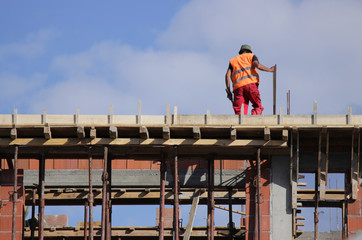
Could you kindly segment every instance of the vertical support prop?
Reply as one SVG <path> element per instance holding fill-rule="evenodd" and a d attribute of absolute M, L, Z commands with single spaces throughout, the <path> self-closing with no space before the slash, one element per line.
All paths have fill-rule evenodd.
<path fill-rule="evenodd" d="M 326 128 L 322 128 L 322 129 L 319 135 L 319 140 L 318 161 L 318 184 L 320 191 L 320 192 L 319 196 L 320 200 L 325 200 L 325 191 L 327 180 L 328 168 L 328 164 L 329 144 L 329 132 Z"/>
<path fill-rule="evenodd" d="M 92 172 L 92 148 L 89 148 L 88 152 L 89 170 L 89 194 L 88 198 L 89 206 L 89 240 L 93 240 L 94 237 L 93 232 L 93 205 L 94 201 L 93 194 L 93 188 L 92 177 L 93 179 Z"/>
<path fill-rule="evenodd" d="M 358 198 L 359 175 L 359 168 L 360 148 L 360 130 L 359 126 L 355 126 L 353 131 L 352 138 L 351 162 L 351 177 L 352 195 L 352 199 L 355 200 Z"/>
<path fill-rule="evenodd" d="M 317 101 L 314 101 L 313 110 L 312 120 L 312 124 L 317 124 Z"/>
<path fill-rule="evenodd" d="M 189 215 L 188 221 L 186 227 L 185 233 L 183 239 L 184 240 L 189 240 L 191 235 L 192 230 L 197 208 L 199 202 L 201 191 L 201 189 L 195 189 L 193 197 L 191 209 Z"/>
<path fill-rule="evenodd" d="M 17 210 L 16 205 L 18 196 L 17 191 L 18 180 L 17 182 L 18 174 L 17 176 L 18 168 L 18 163 L 17 165 L 18 159 L 18 146 L 15 146 L 14 157 L 14 188 L 12 200 L 13 200 L 13 204 L 12 221 L 12 240 L 15 240 L 16 238 L 16 212 Z"/>
<path fill-rule="evenodd" d="M 287 115 L 290 115 L 290 90 L 288 90 L 287 97 Z"/>
<path fill-rule="evenodd" d="M 228 192 L 228 196 L 229 212 L 229 240 L 233 240 L 233 236 L 234 226 L 232 212 L 232 188 L 229 188 Z"/>
<path fill-rule="evenodd" d="M 38 232 L 39 240 L 44 240 L 44 215 L 45 201 L 44 197 L 45 185 L 45 153 L 42 153 L 42 156 L 40 160 L 39 161 L 39 190 L 38 192 L 39 196 L 39 200 L 38 215 L 39 213 L 38 222 Z"/>
<path fill-rule="evenodd" d="M 112 210 L 111 191 L 111 182 L 112 174 L 111 170 L 112 168 L 111 161 L 112 163 L 112 158 L 109 156 L 107 158 L 107 163 L 106 168 L 107 166 L 107 171 L 106 186 L 107 184 L 106 191 L 106 200 L 107 198 L 106 205 L 106 240 L 111 240 L 112 229 L 111 228 L 111 218 Z M 107 152 L 109 153 L 109 149 Z"/>
<path fill-rule="evenodd" d="M 273 73 L 273 115 L 276 115 L 276 79 L 277 65 L 275 65 L 275 71 Z"/>
<path fill-rule="evenodd" d="M 179 240 L 179 195 L 178 174 L 178 159 L 177 146 L 174 146 L 174 190 L 174 197 L 173 216 L 173 224 L 174 236 L 174 240 Z"/>
<path fill-rule="evenodd" d="M 315 201 L 314 205 L 315 209 L 314 214 L 314 240 L 318 240 L 319 238 L 319 209 L 318 209 L 320 194 L 318 192 L 318 187 L 319 171 L 315 173 L 315 195 L 314 199 Z"/>
<path fill-rule="evenodd" d="M 137 124 L 141 124 L 141 100 L 139 100 L 138 103 L 138 111 L 137 120 Z"/>
<path fill-rule="evenodd" d="M 32 191 L 32 214 L 30 226 L 31 234 L 31 240 L 34 240 L 35 238 L 35 230 L 36 224 L 35 213 L 36 197 L 36 188 L 33 188 Z"/>
<path fill-rule="evenodd" d="M 260 148 L 258 148 L 257 151 L 257 175 L 255 199 L 256 204 L 255 219 L 255 223 L 256 229 L 255 239 L 260 240 L 261 238 L 261 208 L 260 203 L 261 205 L 260 191 L 260 187 L 261 169 L 261 165 Z"/>
<path fill-rule="evenodd" d="M 166 170 L 166 162 L 165 153 L 162 153 L 161 157 L 160 176 L 160 199 L 159 218 L 159 240 L 164 240 L 164 225 L 165 205 L 165 190 Z"/>
<path fill-rule="evenodd" d="M 101 219 L 102 217 L 101 224 L 101 240 L 105 240 L 106 238 L 106 217 L 107 199 L 107 175 L 108 157 L 108 148 L 106 145 L 104 148 L 104 163 L 102 179 L 102 184 L 103 182 L 102 189 L 102 214 Z"/>
<path fill-rule="evenodd" d="M 347 200 L 343 201 L 342 206 L 342 240 L 343 240 L 347 239 L 346 222 L 346 201 Z"/>
<path fill-rule="evenodd" d="M 211 155 L 208 158 L 208 201 L 207 199 L 208 207 L 207 227 L 208 231 L 208 240 L 214 240 L 214 208 L 215 210 L 214 203 L 214 157 L 215 156 Z"/>
<path fill-rule="evenodd" d="M 297 232 L 296 220 L 297 200 L 297 188 L 299 169 L 299 133 L 296 127 L 292 129 L 290 158 L 291 162 L 290 167 L 290 173 L 292 193 L 292 213 L 293 211 L 292 218 L 292 233 L 294 237 L 296 236 Z"/>
<path fill-rule="evenodd" d="M 84 211 L 84 240 L 87 240 L 88 238 L 87 229 L 88 221 L 87 223 L 88 215 L 88 202 L 89 201 L 85 200 Z"/>

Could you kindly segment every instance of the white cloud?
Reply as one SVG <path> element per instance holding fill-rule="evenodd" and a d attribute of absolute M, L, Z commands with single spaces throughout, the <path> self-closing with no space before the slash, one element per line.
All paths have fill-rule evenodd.
<path fill-rule="evenodd" d="M 2 45 L 0 45 L 0 60 L 4 59 L 9 56 L 19 56 L 25 58 L 34 58 L 39 56 L 45 53 L 45 50 L 48 42 L 56 35 L 54 31 L 50 30 L 38 30 L 40 31 L 30 33 L 25 40 L 21 42 Z"/>
<path fill-rule="evenodd" d="M 286 107 L 286 92 L 291 89 L 292 114 L 308 114 L 312 112 L 314 99 L 318 101 L 318 113 L 338 114 L 347 112 L 347 106 L 353 105 L 360 110 L 360 90 L 362 86 L 358 70 L 362 62 L 362 32 L 358 30 L 362 23 L 362 3 L 356 0 L 344 2 L 335 0 L 299 1 L 278 0 L 271 2 L 266 0 L 247 2 L 241 1 L 195 0 L 186 5 L 175 15 L 166 31 L 160 35 L 155 44 L 143 49 L 138 49 L 120 42 L 108 40 L 95 44 L 87 50 L 74 54 L 55 57 L 51 65 L 48 79 L 57 76 L 57 82 L 43 87 L 36 94 L 35 101 L 29 104 L 32 111 L 38 112 L 45 108 L 49 111 L 60 113 L 69 113 L 79 109 L 81 113 L 108 113 L 109 105 L 113 105 L 116 114 L 135 114 L 137 110 L 137 100 L 143 100 L 143 114 L 164 114 L 166 103 L 179 106 L 179 113 L 190 114 L 204 114 L 208 108 L 212 114 L 234 113 L 224 91 L 224 75 L 230 58 L 236 55 L 242 43 L 249 43 L 261 62 L 267 66 L 278 63 L 278 100 L 277 107 Z M 261 82 L 260 89 L 266 114 L 272 114 L 272 73 L 261 73 Z M 29 45 L 17 53 L 32 56 L 42 50 L 34 51 L 33 45 L 40 47 L 51 34 L 39 33 L 27 41 Z M 0 48 L 0 55 L 15 53 L 15 45 Z"/>

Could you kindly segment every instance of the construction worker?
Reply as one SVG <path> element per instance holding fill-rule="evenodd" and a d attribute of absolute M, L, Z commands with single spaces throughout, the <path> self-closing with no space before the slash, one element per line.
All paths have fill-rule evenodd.
<path fill-rule="evenodd" d="M 239 55 L 233 58 L 229 62 L 229 66 L 226 73 L 225 80 L 226 86 L 227 96 L 233 103 L 233 107 L 235 114 L 240 115 L 241 113 L 241 107 L 244 103 L 244 114 L 247 114 L 248 110 L 249 100 L 252 104 L 253 108 L 251 112 L 252 115 L 261 115 L 264 109 L 261 103 L 260 93 L 258 89 L 259 83 L 259 77 L 257 69 L 264 71 L 271 72 L 275 72 L 275 66 L 269 68 L 259 63 L 258 58 L 253 54 L 251 50 L 251 46 L 244 44 L 239 51 Z M 230 90 L 230 78 L 232 81 L 233 87 L 234 99 Z"/>

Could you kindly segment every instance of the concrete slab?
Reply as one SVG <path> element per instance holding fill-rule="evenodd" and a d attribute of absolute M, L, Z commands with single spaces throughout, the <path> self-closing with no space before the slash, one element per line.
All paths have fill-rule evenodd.
<path fill-rule="evenodd" d="M 159 187 L 160 183 L 160 179 L 159 170 L 112 170 L 112 186 L 127 187 Z M 67 187 L 88 187 L 88 170 L 45 170 L 45 176 L 46 186 Z M 241 188 L 245 188 L 244 172 L 236 170 L 215 170 L 215 187 L 227 187 L 231 186 Z M 180 170 L 179 173 L 180 183 L 181 187 L 207 187 L 206 170 Z M 24 185 L 27 187 L 33 186 L 33 184 L 38 184 L 38 170 L 24 170 Z M 93 170 L 93 184 L 96 188 L 102 186 L 101 176 L 103 171 L 99 169 L 97 170 Z M 172 174 L 169 172 L 166 177 L 166 186 L 173 186 Z"/>

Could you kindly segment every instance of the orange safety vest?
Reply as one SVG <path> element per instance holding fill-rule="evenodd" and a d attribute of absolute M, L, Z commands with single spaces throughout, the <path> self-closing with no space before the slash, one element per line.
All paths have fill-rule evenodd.
<path fill-rule="evenodd" d="M 233 91 L 245 85 L 253 83 L 259 83 L 259 77 L 257 69 L 253 66 L 252 61 L 254 54 L 250 53 L 244 53 L 242 54 L 237 56 L 230 60 L 230 63 L 232 67 L 232 73 L 231 77 L 233 85 Z"/>

